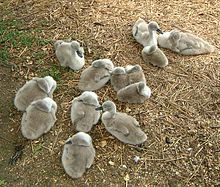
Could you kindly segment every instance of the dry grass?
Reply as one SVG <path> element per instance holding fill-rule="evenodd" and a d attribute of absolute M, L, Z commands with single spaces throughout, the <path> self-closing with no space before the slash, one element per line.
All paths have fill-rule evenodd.
<path fill-rule="evenodd" d="M 129 176 L 128 186 L 220 186 L 220 143 L 219 139 L 220 121 L 220 94 L 219 65 L 220 57 L 219 48 L 220 2 L 216 0 L 209 1 L 201 0 L 174 1 L 158 0 L 147 1 L 143 0 L 116 0 L 112 1 L 104 0 L 59 1 L 55 0 L 43 1 L 44 0 L 26 1 L 12 0 L 4 4 L 5 10 L 12 10 L 10 15 L 5 14 L 3 20 L 12 18 L 25 21 L 23 29 L 28 30 L 39 37 L 53 40 L 70 38 L 79 40 L 83 45 L 86 51 L 86 68 L 96 58 L 110 58 L 116 66 L 124 66 L 130 64 L 139 64 L 143 67 L 148 85 L 152 88 L 153 94 L 151 98 L 142 105 L 123 104 L 116 100 L 116 94 L 109 84 L 97 92 L 102 102 L 109 98 L 115 102 L 119 111 L 126 112 L 138 119 L 143 129 L 148 134 L 148 140 L 144 148 L 138 150 L 131 146 L 123 144 L 112 137 L 105 131 L 103 124 L 99 123 L 91 132 L 97 153 L 94 165 L 81 179 L 75 180 L 70 179 L 64 172 L 60 162 L 63 142 L 76 131 L 70 121 L 70 101 L 80 94 L 77 84 L 81 71 L 76 73 L 60 68 L 57 60 L 54 55 L 53 45 L 48 44 L 40 48 L 24 48 L 18 49 L 15 55 L 15 62 L 19 66 L 24 74 L 14 71 L 14 77 L 24 83 L 25 78 L 30 78 L 38 73 L 42 67 L 36 64 L 34 58 L 30 57 L 31 64 L 27 64 L 26 57 L 31 55 L 33 51 L 40 50 L 46 53 L 44 67 L 49 68 L 54 64 L 61 73 L 61 78 L 58 82 L 59 87 L 55 95 L 55 99 L 59 106 L 58 120 L 52 131 L 38 140 L 27 144 L 23 158 L 16 166 L 9 168 L 12 175 L 19 175 L 19 179 L 8 181 L 13 186 L 23 186 L 33 184 L 40 186 L 55 186 L 125 186 L 125 176 Z M 170 65 L 164 69 L 159 69 L 146 64 L 142 61 L 140 53 L 142 49 L 140 45 L 135 42 L 131 35 L 131 27 L 138 17 L 157 21 L 162 29 L 166 31 L 175 28 L 191 32 L 207 40 L 218 48 L 213 54 L 192 57 L 180 56 L 167 50 L 163 50 L 169 59 Z M 19 125 L 21 115 L 13 109 L 11 117 L 10 127 L 16 135 L 20 136 Z M 38 155 L 33 154 L 33 148 L 42 143 L 42 150 Z M 136 165 L 133 160 L 134 156 L 138 156 L 142 159 Z M 32 29 L 40 29 L 41 33 L 35 33 Z"/>

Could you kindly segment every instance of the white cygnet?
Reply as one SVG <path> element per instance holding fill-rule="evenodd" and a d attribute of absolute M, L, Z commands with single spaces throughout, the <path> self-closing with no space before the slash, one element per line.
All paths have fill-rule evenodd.
<path fill-rule="evenodd" d="M 95 156 L 95 150 L 92 143 L 92 138 L 86 133 L 82 132 L 78 132 L 78 133 L 74 135 L 66 141 L 65 145 L 64 146 L 62 157 L 62 164 L 67 174 L 72 178 L 78 178 L 82 176 L 85 173 L 86 169 L 90 168 L 93 163 Z"/>

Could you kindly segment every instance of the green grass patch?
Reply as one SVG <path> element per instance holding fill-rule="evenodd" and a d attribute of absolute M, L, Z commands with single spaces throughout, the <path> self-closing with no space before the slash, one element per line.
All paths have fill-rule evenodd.
<path fill-rule="evenodd" d="M 44 51 L 36 51 L 38 52 L 34 52 L 32 55 L 32 56 L 35 60 L 39 60 L 44 58 L 46 55 Z"/>
<path fill-rule="evenodd" d="M 41 48 L 41 47 L 51 43 L 52 41 L 53 40 L 42 38 L 38 35 L 40 34 L 38 27 L 37 29 L 33 29 L 29 28 L 25 29 L 26 23 L 22 22 L 23 21 L 11 20 L 0 20 L 0 61 L 4 63 L 5 63 L 15 56 L 14 54 L 19 53 L 21 49 L 25 48 L 26 47 L 30 48 L 31 50 Z M 33 54 L 37 61 L 42 57 L 46 55 L 40 52 L 39 52 Z M 38 62 L 42 64 L 42 61 Z M 14 51 L 12 52 L 8 53 L 10 52 L 8 51 Z"/>
<path fill-rule="evenodd" d="M 4 179 L 0 179 L 0 186 L 6 186 L 7 184 L 7 183 Z"/>
<path fill-rule="evenodd" d="M 44 144 L 42 143 L 40 143 L 35 146 L 33 146 L 33 155 L 37 155 L 42 151 L 43 147 Z"/>
<path fill-rule="evenodd" d="M 9 53 L 7 48 L 2 48 L 4 49 L 0 50 L 0 61 L 3 63 L 7 62 L 9 58 Z"/>
<path fill-rule="evenodd" d="M 36 41 L 37 46 L 44 46 L 48 44 L 51 44 L 52 42 L 52 40 L 48 39 L 37 38 L 39 39 L 37 40 Z"/>
<path fill-rule="evenodd" d="M 48 75 L 53 77 L 56 81 L 59 81 L 61 78 L 61 73 L 59 69 L 55 66 L 52 66 L 46 69 L 41 69 L 39 73 L 39 74 L 41 77 L 48 76 Z"/>

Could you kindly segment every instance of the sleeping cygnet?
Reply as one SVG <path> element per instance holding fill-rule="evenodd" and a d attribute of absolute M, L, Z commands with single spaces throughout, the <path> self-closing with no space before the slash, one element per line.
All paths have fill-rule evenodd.
<path fill-rule="evenodd" d="M 138 18 L 138 19 L 135 23 L 132 29 L 132 34 L 136 41 L 141 44 L 141 45 L 146 46 L 147 42 L 147 39 L 149 35 L 148 26 L 147 22 L 141 18 Z"/>
<path fill-rule="evenodd" d="M 166 56 L 165 55 L 162 50 L 161 50 L 155 45 L 151 45 L 153 46 L 148 46 L 144 47 L 144 49 L 142 51 L 142 57 L 145 63 L 150 63 L 154 66 L 160 67 L 162 68 L 168 65 L 168 60 Z"/>
<path fill-rule="evenodd" d="M 92 143 L 92 138 L 86 133 L 82 132 L 78 132 L 78 133 L 74 135 L 66 141 L 65 145 L 64 146 L 62 157 L 62 164 L 66 173 L 71 177 L 74 178 L 78 178 L 82 176 L 85 173 L 86 169 L 90 168 L 93 163 L 95 155 L 95 150 Z"/>
<path fill-rule="evenodd" d="M 21 131 L 24 137 L 28 139 L 36 139 L 43 135 L 43 134 L 48 132 L 53 126 L 57 119 L 56 116 L 57 109 L 57 105 L 55 101 L 48 97 L 45 97 L 47 98 L 37 100 L 32 102 L 28 107 L 26 112 L 23 114 L 21 124 Z"/>
<path fill-rule="evenodd" d="M 139 65 L 128 65 L 127 67 L 126 65 L 126 69 L 125 67 L 128 77 L 129 84 L 131 84 L 139 82 L 146 82 L 146 79 L 143 71 L 141 66 Z"/>
<path fill-rule="evenodd" d="M 141 144 L 147 140 L 147 136 L 146 135 L 141 129 L 139 124 L 136 120 L 136 119 L 131 116 L 130 116 L 125 113 L 117 112 L 116 109 L 116 105 L 111 101 L 107 101 L 102 104 L 102 107 L 99 107 L 95 110 L 103 110 L 102 118 L 102 123 L 104 124 L 107 131 L 121 141 L 125 143 L 136 145 Z"/>
<path fill-rule="evenodd" d="M 132 30 L 133 37 L 135 38 L 137 42 L 141 44 L 145 47 L 146 46 L 153 45 L 157 45 L 157 33 L 155 32 L 163 33 L 160 29 L 158 23 L 154 21 L 151 21 L 148 25 L 143 19 L 139 18 L 135 23 Z"/>
<path fill-rule="evenodd" d="M 173 31 L 162 33 L 164 34 L 159 35 L 158 39 L 158 43 L 160 47 L 167 48 L 177 53 L 184 55 L 196 55 L 210 53 L 214 52 L 216 48 L 212 45 L 197 36 L 194 35 L 189 33 L 185 33 L 177 30 L 171 30 Z"/>
<path fill-rule="evenodd" d="M 71 120 L 75 127 L 76 126 L 76 131 L 88 132 L 92 129 L 93 125 L 97 124 L 100 117 L 100 111 L 96 111 L 95 108 L 99 106 L 99 103 L 97 94 L 93 92 L 89 91 L 85 91 L 78 97 L 74 98 L 71 109 Z"/>
<path fill-rule="evenodd" d="M 70 68 L 73 70 L 77 70 L 81 69 L 84 65 L 85 63 L 84 54 L 84 50 L 77 41 L 67 42 L 62 41 L 64 40 L 57 40 L 54 45 L 55 49 L 55 53 L 61 65 L 61 66 Z"/>
<path fill-rule="evenodd" d="M 121 90 L 120 89 L 125 87 L 129 84 L 128 77 L 128 76 L 124 67 L 115 67 L 111 73 L 111 84 L 113 87 L 115 91 Z"/>
<path fill-rule="evenodd" d="M 80 90 L 85 91 L 94 91 L 99 89 L 103 87 L 110 79 L 110 72 L 113 70 L 114 66 L 111 60 L 107 59 L 101 59 L 93 61 L 92 65 L 85 69 L 81 74 L 78 86 Z"/>
<path fill-rule="evenodd" d="M 41 78 L 36 77 L 24 84 L 23 87 L 20 88 L 16 94 L 14 101 L 14 103 L 16 107 L 19 111 L 25 111 L 28 106 L 29 106 L 31 102 L 37 99 L 41 99 L 47 97 L 53 97 L 52 95 L 57 85 L 55 80 L 50 76 L 45 76 L 47 77 Z"/>
<path fill-rule="evenodd" d="M 135 103 L 143 103 L 146 99 L 150 98 L 151 94 L 151 90 L 148 86 L 147 87 L 145 82 L 139 82 L 126 86 L 128 87 L 123 88 L 117 92 L 117 96 L 118 100 L 122 102 Z"/>

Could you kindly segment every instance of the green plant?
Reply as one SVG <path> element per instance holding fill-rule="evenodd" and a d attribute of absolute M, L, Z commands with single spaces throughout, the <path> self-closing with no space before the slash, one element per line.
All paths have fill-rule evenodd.
<path fill-rule="evenodd" d="M 0 51 L 0 61 L 3 63 L 7 62 L 9 58 L 9 53 L 6 47 L 1 50 Z"/>
<path fill-rule="evenodd" d="M 6 64 L 6 63 L 14 57 L 17 57 L 15 53 L 21 53 L 21 51 L 19 51 L 24 49 L 22 48 L 28 47 L 29 49 L 30 50 L 44 46 L 52 42 L 51 41 L 50 39 L 41 38 L 40 36 L 37 36 L 41 33 L 37 31 L 40 29 L 31 29 L 29 28 L 25 29 L 26 23 L 21 22 L 23 21 L 12 20 L 8 19 L 10 20 L 0 20 L 0 46 L 4 46 L 0 48 L 0 61 Z M 43 59 L 41 58 L 45 56 L 44 52 L 39 52 L 35 54 L 34 54 L 37 59 L 38 60 Z M 42 63 L 42 61 L 39 62 Z"/>
<path fill-rule="evenodd" d="M 44 144 L 42 143 L 41 143 L 37 144 L 37 145 L 33 147 L 33 153 L 34 155 L 38 155 L 42 150 Z"/>
<path fill-rule="evenodd" d="M 44 46 L 48 44 L 52 43 L 52 41 L 48 39 L 37 38 L 39 39 L 36 41 L 36 44 L 39 46 Z"/>
<path fill-rule="evenodd" d="M 38 52 L 34 52 L 32 55 L 32 56 L 35 60 L 39 60 L 44 58 L 46 55 L 44 51 L 36 51 Z"/>
<path fill-rule="evenodd" d="M 7 184 L 7 183 L 4 179 L 0 179 L 0 186 L 6 186 Z"/>
<path fill-rule="evenodd" d="M 56 81 L 59 81 L 61 78 L 61 73 L 59 69 L 55 66 L 52 66 L 52 67 L 45 69 L 40 70 L 40 76 L 45 77 L 43 76 L 48 76 L 48 75 L 53 77 Z"/>

